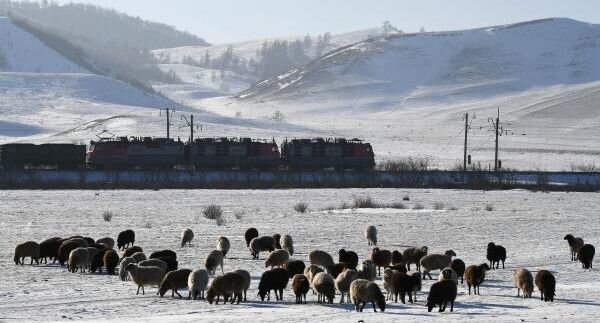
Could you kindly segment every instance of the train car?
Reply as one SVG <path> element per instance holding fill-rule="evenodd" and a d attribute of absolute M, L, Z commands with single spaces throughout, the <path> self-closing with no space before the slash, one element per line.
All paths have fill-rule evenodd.
<path fill-rule="evenodd" d="M 42 144 L 38 145 L 34 144 L 22 143 L 24 144 L 6 144 L 0 146 L 0 166 L 4 169 L 77 169 L 85 167 L 86 145 L 64 144 Z"/>
<path fill-rule="evenodd" d="M 313 139 L 296 139 L 289 141 L 285 141 L 282 146 L 282 157 L 283 165 L 289 169 L 325 169 L 332 168 L 336 170 L 372 170 L 375 164 L 374 159 L 374 153 L 370 144 L 357 139 L 350 140 L 342 138 L 330 139 L 317 138 Z"/>
<path fill-rule="evenodd" d="M 116 138 L 103 138 L 98 141 L 91 141 L 87 153 L 87 163 L 90 168 L 97 169 L 168 169 L 187 164 L 185 157 L 185 144 L 181 141 L 168 138 L 136 137 L 118 137 Z"/>
<path fill-rule="evenodd" d="M 191 164 L 197 169 L 260 169 L 264 170 L 271 169 L 277 169 L 280 164 L 280 155 L 278 147 L 275 141 L 260 140 L 248 138 L 198 138 L 188 148 L 188 158 Z"/>

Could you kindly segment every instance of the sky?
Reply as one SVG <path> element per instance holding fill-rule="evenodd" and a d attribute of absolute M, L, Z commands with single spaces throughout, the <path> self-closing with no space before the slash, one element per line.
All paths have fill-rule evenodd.
<path fill-rule="evenodd" d="M 565 17 L 593 23 L 600 23 L 600 0 L 433 0 L 362 0 L 209 0 L 60 0 L 57 3 L 82 2 L 113 8 L 131 15 L 154 21 L 165 23 L 195 34 L 214 44 L 242 41 L 270 37 L 303 35 L 308 34 L 314 35 L 330 32 L 335 34 L 382 26 L 382 22 L 388 20 L 404 32 L 417 32 L 422 26 L 428 31 L 442 31 L 475 28 L 552 17 Z"/>

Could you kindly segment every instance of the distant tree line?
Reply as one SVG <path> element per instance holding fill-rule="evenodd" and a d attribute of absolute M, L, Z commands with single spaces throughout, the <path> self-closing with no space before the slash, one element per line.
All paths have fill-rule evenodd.
<path fill-rule="evenodd" d="M 261 79 L 272 77 L 307 63 L 310 59 L 322 55 L 331 46 L 331 33 L 326 33 L 318 36 L 316 42 L 309 34 L 303 38 L 292 41 L 280 40 L 265 41 L 254 57 L 247 60 L 235 54 L 233 46 L 229 46 L 225 51 L 218 56 L 212 57 L 207 49 L 200 60 L 191 56 L 183 56 L 181 63 L 194 66 L 224 71 L 232 71 L 237 73 L 250 74 Z M 166 63 L 170 61 L 170 57 L 162 57 L 159 59 Z"/>

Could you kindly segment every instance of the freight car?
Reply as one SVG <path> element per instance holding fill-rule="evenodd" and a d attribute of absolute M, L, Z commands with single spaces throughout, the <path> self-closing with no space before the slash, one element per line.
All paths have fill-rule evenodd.
<path fill-rule="evenodd" d="M 186 156 L 189 163 L 197 169 L 260 169 L 265 170 L 278 168 L 280 164 L 280 155 L 278 147 L 274 140 L 270 142 L 265 140 L 259 140 L 248 138 L 201 138 L 193 141 L 194 142 L 186 147 Z"/>
<path fill-rule="evenodd" d="M 168 138 L 134 137 L 118 137 L 116 138 L 104 138 L 97 141 L 91 141 L 90 145 L 87 152 L 87 161 L 88 167 L 95 169 L 134 169 L 138 168 L 142 169 L 153 168 L 173 168 L 179 165 L 186 165 L 185 152 L 185 144 L 181 141 Z"/>
<path fill-rule="evenodd" d="M 374 153 L 370 144 L 357 139 L 348 140 L 343 138 L 330 139 L 317 138 L 313 139 L 296 139 L 289 141 L 286 140 L 282 145 L 282 162 L 284 166 L 289 169 L 323 169 L 332 168 L 338 170 L 372 170 L 375 164 L 374 159 Z"/>
<path fill-rule="evenodd" d="M 30 168 L 63 169 L 76 169 L 85 167 L 86 149 L 86 145 L 64 144 L 44 144 L 38 145 L 37 144 L 6 144 L 0 146 L 0 166 L 4 169 L 26 169 Z"/>

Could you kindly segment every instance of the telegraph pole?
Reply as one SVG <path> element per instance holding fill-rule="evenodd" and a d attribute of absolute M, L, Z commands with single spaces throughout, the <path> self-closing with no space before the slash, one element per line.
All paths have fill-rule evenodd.
<path fill-rule="evenodd" d="M 161 113 L 164 110 L 166 111 L 167 129 L 167 139 L 171 138 L 170 137 L 170 124 L 171 126 L 170 115 L 173 111 L 174 113 L 174 109 L 166 108 L 167 109 L 160 109 Z"/>
<path fill-rule="evenodd" d="M 186 126 L 189 126 L 190 128 L 190 137 L 189 142 L 192 143 L 194 139 L 194 116 L 192 115 L 190 115 L 190 119 L 188 120 L 185 116 L 181 116 L 181 120 L 182 119 L 186 122 Z"/>
<path fill-rule="evenodd" d="M 463 171 L 466 171 L 467 169 L 467 152 L 468 136 L 469 120 L 468 122 L 469 114 L 467 113 L 465 113 L 465 127 L 464 146 L 463 166 Z"/>
<path fill-rule="evenodd" d="M 499 107 L 498 110 L 495 125 L 495 164 L 494 171 L 497 172 L 498 170 L 498 157 L 499 137 L 499 124 L 500 120 L 499 116 Z"/>

